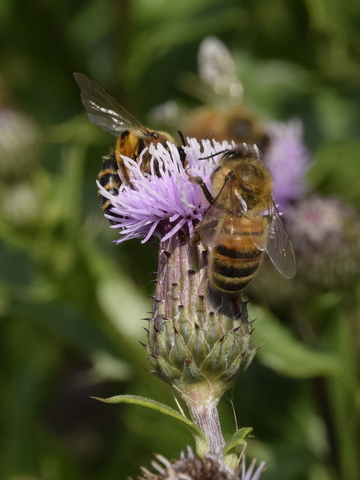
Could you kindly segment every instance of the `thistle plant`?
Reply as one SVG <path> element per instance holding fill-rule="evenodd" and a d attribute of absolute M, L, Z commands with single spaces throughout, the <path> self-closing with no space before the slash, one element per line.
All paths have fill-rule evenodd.
<path fill-rule="evenodd" d="M 204 140 L 200 143 L 193 139 L 189 139 L 182 152 L 172 144 L 164 145 L 151 145 L 141 153 L 138 162 L 126 157 L 122 157 L 128 176 L 128 182 L 119 171 L 121 185 L 117 195 L 112 195 L 98 183 L 99 193 L 110 200 L 111 206 L 106 215 L 119 234 L 118 244 L 137 237 L 144 243 L 154 238 L 159 240 L 158 267 L 152 313 L 148 320 L 147 341 L 144 345 L 155 376 L 172 386 L 187 406 L 190 416 L 148 399 L 131 396 L 119 396 L 104 400 L 111 403 L 135 403 L 154 408 L 173 417 L 184 424 L 194 435 L 197 456 L 208 468 L 212 461 L 223 475 L 203 478 L 235 478 L 246 443 L 245 438 L 251 432 L 251 428 L 243 428 L 235 432 L 226 444 L 223 436 L 217 410 L 219 400 L 251 363 L 256 351 L 252 346 L 252 326 L 248 319 L 246 303 L 235 297 L 217 293 L 210 288 L 207 267 L 208 252 L 196 238 L 197 229 L 209 205 L 199 185 L 191 179 L 201 177 L 210 188 L 210 178 L 225 150 L 233 148 L 233 144 Z M 152 157 L 150 173 L 144 173 L 141 165 L 144 153 Z M 239 456 L 231 452 L 238 445 L 243 446 Z"/>

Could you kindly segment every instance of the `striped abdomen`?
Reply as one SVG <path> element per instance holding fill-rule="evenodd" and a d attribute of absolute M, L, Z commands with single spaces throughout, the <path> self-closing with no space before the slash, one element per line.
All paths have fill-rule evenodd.
<path fill-rule="evenodd" d="M 211 252 L 209 262 L 210 280 L 212 284 L 216 289 L 225 293 L 236 294 L 242 291 L 254 277 L 261 263 L 264 252 L 255 245 L 252 238 L 256 236 L 259 240 L 258 244 L 265 243 L 268 222 L 265 218 L 253 220 L 243 217 L 225 216 L 224 220 L 219 222 L 215 240 L 215 244 Z"/>
<path fill-rule="evenodd" d="M 102 168 L 101 169 L 98 176 L 99 183 L 112 195 L 117 195 L 121 184 L 121 181 L 118 172 L 118 167 L 114 151 L 107 156 L 103 158 Z M 105 197 L 99 192 L 100 206 L 105 213 L 111 208 L 111 203 L 109 199 Z"/>
<path fill-rule="evenodd" d="M 117 195 L 123 179 L 124 183 L 131 186 L 131 182 L 127 168 L 122 157 L 125 156 L 139 162 L 141 152 L 152 144 L 156 145 L 160 143 L 166 148 L 168 148 L 167 142 L 173 142 L 172 137 L 165 133 L 148 130 L 144 127 L 144 130 L 140 132 L 127 130 L 123 132 L 118 136 L 116 144 L 115 151 L 103 158 L 102 168 L 98 176 L 99 182 L 107 191 L 113 195 Z M 147 151 L 142 154 L 141 167 L 142 173 L 149 174 L 153 172 L 159 176 L 160 172 L 157 160 L 155 158 L 152 162 L 152 155 Z M 100 205 L 105 214 L 111 207 L 111 201 L 99 193 Z M 186 156 L 182 147 L 178 147 L 180 158 L 184 166 L 186 165 Z M 121 179 L 119 175 L 119 169 L 121 173 Z"/>
<path fill-rule="evenodd" d="M 101 169 L 98 176 L 99 183 L 112 195 L 117 195 L 122 182 L 119 176 L 118 170 L 121 170 L 125 182 L 129 183 L 130 181 L 128 172 L 121 157 L 123 155 L 138 160 L 138 151 L 143 149 L 145 146 L 142 138 L 133 134 L 129 131 L 124 131 L 118 137 L 115 151 L 104 157 Z M 111 208 L 111 201 L 105 197 L 99 192 L 100 206 L 105 213 Z M 147 165 L 147 164 L 144 160 L 144 164 Z"/>

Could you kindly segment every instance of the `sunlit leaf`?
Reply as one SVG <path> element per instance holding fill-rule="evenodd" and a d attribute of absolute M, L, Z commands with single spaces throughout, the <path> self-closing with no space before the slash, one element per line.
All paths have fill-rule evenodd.
<path fill-rule="evenodd" d="M 105 399 L 96 397 L 91 397 L 100 401 L 113 404 L 122 403 L 134 404 L 146 407 L 160 412 L 173 418 L 184 425 L 192 434 L 196 443 L 196 452 L 202 459 L 207 452 L 207 442 L 204 434 L 193 422 L 183 415 L 166 405 L 151 399 L 133 395 L 120 395 Z"/>

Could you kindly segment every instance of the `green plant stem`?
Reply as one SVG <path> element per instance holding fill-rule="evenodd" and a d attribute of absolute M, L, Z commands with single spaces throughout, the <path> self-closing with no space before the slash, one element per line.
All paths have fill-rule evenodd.
<path fill-rule="evenodd" d="M 218 414 L 217 405 L 213 402 L 206 405 L 189 406 L 189 410 L 192 418 L 196 424 L 204 434 L 208 443 L 208 450 L 207 454 L 215 456 L 219 460 L 223 461 L 223 450 L 225 445 L 225 441 L 222 432 Z"/>

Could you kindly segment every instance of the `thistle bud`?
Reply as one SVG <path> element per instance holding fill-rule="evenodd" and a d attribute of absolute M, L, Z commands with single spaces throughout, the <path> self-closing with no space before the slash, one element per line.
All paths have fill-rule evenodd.
<path fill-rule="evenodd" d="M 223 304 L 209 288 L 206 270 L 207 254 L 199 245 L 194 245 L 179 237 L 173 237 L 160 245 L 159 264 L 156 291 L 153 303 L 153 315 L 149 323 L 147 351 L 156 376 L 173 386 L 188 403 L 198 402 L 201 397 L 217 402 L 226 390 L 231 387 L 236 377 L 244 371 L 252 360 L 255 352 L 251 347 L 251 326 L 248 322 L 246 304 L 229 299 Z"/>

